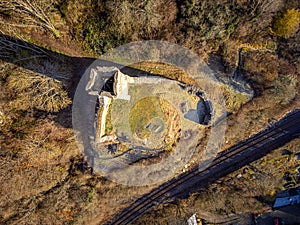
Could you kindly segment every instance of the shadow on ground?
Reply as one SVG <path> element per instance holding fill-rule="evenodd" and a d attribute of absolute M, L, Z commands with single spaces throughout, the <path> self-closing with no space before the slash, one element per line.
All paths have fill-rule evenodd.
<path fill-rule="evenodd" d="M 97 60 L 99 65 L 106 66 L 114 66 L 120 68 L 122 72 L 136 76 L 143 75 L 156 75 L 136 69 L 125 67 L 122 65 L 107 61 L 94 58 L 80 57 L 74 57 L 62 54 L 36 45 L 4 34 L 0 34 L 0 60 L 16 65 L 36 73 L 42 74 L 62 82 L 62 83 L 67 91 L 70 98 L 73 99 L 75 94 L 78 83 L 85 72 L 94 61 Z M 35 110 L 34 114 L 36 117 L 52 116 L 54 121 L 58 122 L 62 126 L 68 128 L 72 128 L 72 106 L 67 107 L 56 113 L 51 113 L 39 110 Z M 45 64 L 50 64 L 51 68 L 45 69 Z M 55 73 L 53 68 L 57 68 L 61 72 Z"/>

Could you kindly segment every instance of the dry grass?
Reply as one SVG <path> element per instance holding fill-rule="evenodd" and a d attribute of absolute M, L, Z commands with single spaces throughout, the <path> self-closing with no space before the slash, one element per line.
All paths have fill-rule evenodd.
<path fill-rule="evenodd" d="M 14 89 L 16 94 L 14 100 L 10 104 L 11 107 L 16 108 L 23 110 L 33 109 L 34 108 L 46 111 L 52 112 L 56 112 L 64 108 L 69 105 L 71 101 L 67 93 L 63 88 L 62 84 L 58 81 L 53 78 L 26 70 L 20 68 L 13 71 L 9 78 L 7 84 L 9 89 Z"/>
<path fill-rule="evenodd" d="M 272 19 L 280 8 L 281 1 L 240 1 L 236 4 L 227 0 L 199 2 L 193 5 L 187 1 L 176 5 L 175 1 L 162 2 L 158 0 L 148 1 L 117 1 L 104 3 L 87 0 L 81 1 L 63 1 L 54 10 L 52 1 L 34 1 L 16 0 L 17 3 L 32 2 L 40 7 L 51 2 L 36 13 L 45 12 L 45 16 L 50 20 L 42 20 L 35 15 L 30 15 L 26 12 L 9 11 L 7 7 L 17 7 L 10 1 L 1 1 L 1 30 L 5 27 L 5 32 L 24 35 L 33 42 L 32 33 L 37 32 L 40 41 L 56 45 L 55 35 L 61 39 L 69 25 L 71 33 L 66 42 L 74 38 L 88 44 L 88 48 L 93 51 L 106 50 L 113 46 L 134 40 L 162 38 L 178 43 L 195 50 L 201 55 L 207 56 L 212 51 L 219 55 L 219 46 L 224 43 L 224 53 L 221 58 L 233 69 L 236 67 L 238 43 L 247 43 L 261 45 L 273 50 L 278 47 L 279 57 L 274 53 L 248 52 L 245 55 L 243 75 L 255 84 L 261 95 L 243 106 L 244 97 L 229 90 L 227 105 L 237 113 L 229 117 L 225 148 L 257 132 L 273 120 L 278 118 L 293 107 L 299 107 L 299 61 L 296 57 L 299 40 L 296 19 L 286 22 L 283 15 L 276 18 L 272 30 L 276 35 L 276 26 L 284 28 L 283 33 L 277 28 L 278 36 L 295 36 L 287 39 L 284 43 L 270 35 L 268 27 L 272 26 Z M 1 151 L 0 176 L 1 184 L 0 223 L 15 224 L 96 224 L 105 222 L 120 209 L 127 206 L 143 193 L 150 191 L 151 187 L 135 188 L 118 185 L 98 176 L 82 171 L 82 158 L 72 137 L 72 131 L 53 122 L 56 117 L 47 113 L 34 114 L 34 108 L 55 111 L 65 107 L 68 100 L 62 85 L 49 78 L 7 64 L 0 70 L 0 147 Z M 253 164 L 245 170 L 240 170 L 211 187 L 208 191 L 148 215 L 140 220 L 139 224 L 181 224 L 196 211 L 201 209 L 220 214 L 236 213 L 266 208 L 265 203 L 258 200 L 258 195 L 268 202 L 282 186 L 282 173 L 295 171 L 297 162 L 282 156 L 279 150 Z M 180 69 L 163 64 L 141 63 L 135 67 L 187 83 L 194 83 Z M 40 91 L 53 88 L 62 95 L 59 101 L 49 102 L 57 107 L 47 106 L 48 96 L 39 101 L 41 94 L 31 90 L 35 79 L 39 80 Z M 296 139 L 284 147 L 294 152 L 298 151 L 300 140 Z M 17 60 L 34 56 L 25 51 L 19 51 Z M 51 64 L 47 66 L 48 74 L 57 69 Z M 42 33 L 52 34 L 52 40 L 49 36 L 41 36 Z M 264 173 L 254 172 L 254 167 Z M 11 47 L 10 55 L 16 55 Z M 66 71 L 54 75 L 63 76 Z M 199 146 L 205 146 L 205 139 Z M 241 179 L 235 177 L 242 173 Z M 68 24 L 65 28 L 60 24 Z M 105 18 L 103 11 L 108 13 Z M 66 121 L 71 118 L 61 118 Z M 182 13 L 189 15 L 185 18 Z M 12 26 L 5 26 L 9 22 Z"/>
<path fill-rule="evenodd" d="M 33 1 L 25 0 L 21 0 L 9 1 L 1 0 L 0 3 L 1 12 L 0 23 L 5 24 L 12 27 L 17 27 L 28 28 L 32 27 L 43 28 L 46 30 L 51 31 L 56 38 L 60 37 L 60 33 L 56 27 L 55 18 L 59 16 L 56 11 L 55 4 L 58 2 L 55 0 L 46 0 L 48 1 L 40 0 L 31 0 Z"/>
<path fill-rule="evenodd" d="M 298 138 L 259 160 L 221 179 L 212 185 L 207 189 L 195 194 L 184 200 L 177 201 L 176 204 L 171 204 L 158 207 L 140 218 L 135 224 L 166 224 L 170 223 L 175 224 L 181 224 L 187 221 L 188 218 L 195 213 L 198 215 L 203 215 L 203 218 L 210 222 L 215 221 L 224 221 L 227 216 L 245 213 L 254 213 L 258 214 L 270 209 L 276 194 L 282 190 L 285 182 L 283 178 L 284 173 L 289 172 L 294 176 L 296 175 L 296 169 L 299 165 L 293 157 L 284 156 L 280 155 L 283 149 L 287 149 L 294 153 L 299 152 L 300 139 Z"/>

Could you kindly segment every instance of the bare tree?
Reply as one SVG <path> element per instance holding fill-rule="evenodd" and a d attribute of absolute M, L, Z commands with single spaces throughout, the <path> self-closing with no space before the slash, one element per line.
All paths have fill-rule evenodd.
<path fill-rule="evenodd" d="M 7 24 L 11 26 L 26 27 L 42 27 L 47 30 L 51 31 L 56 37 L 60 36 L 59 32 L 56 28 L 54 23 L 50 15 L 55 10 L 54 6 L 55 0 L 0 0 L 0 12 L 2 15 L 6 15 L 7 19 L 3 19 L 6 17 L 0 17 L 0 23 Z"/>
<path fill-rule="evenodd" d="M 129 32 L 136 35 L 140 35 L 138 32 L 147 34 L 151 36 L 164 26 L 168 25 L 172 21 L 175 19 L 177 11 L 176 5 L 174 1 L 168 0 L 163 1 L 159 0 L 148 0 L 136 1 L 138 0 L 130 1 L 127 0 L 123 1 L 118 0 L 114 1 L 108 1 L 106 6 L 108 11 L 111 16 L 109 19 L 111 23 L 117 25 L 120 32 L 126 34 Z"/>
<path fill-rule="evenodd" d="M 22 40 L 22 38 L 18 36 L 19 40 L 15 38 L 12 38 L 3 34 L 0 29 L 0 58 L 3 59 L 10 59 L 14 58 L 14 61 L 20 60 L 24 61 L 25 60 L 29 60 L 34 58 L 45 57 L 49 56 L 49 55 L 46 51 L 39 47 Z M 27 51 L 31 53 L 27 56 L 21 55 L 19 54 L 23 51 Z M 19 57 L 16 56 L 21 56 Z"/>
<path fill-rule="evenodd" d="M 266 20 L 272 18 L 274 15 L 279 9 L 282 4 L 282 0 L 251 0 L 249 3 L 251 11 L 250 16 L 258 17 L 263 15 L 263 17 L 268 17 L 263 19 Z"/>
<path fill-rule="evenodd" d="M 50 77 L 45 76 L 28 70 L 23 69 L 19 67 L 14 70 L 8 79 L 8 87 L 13 90 L 15 90 L 16 95 L 12 105 L 20 109 L 36 108 L 42 110 L 56 112 L 65 107 L 69 105 L 71 101 L 67 93 L 64 89 L 62 83 Z"/>

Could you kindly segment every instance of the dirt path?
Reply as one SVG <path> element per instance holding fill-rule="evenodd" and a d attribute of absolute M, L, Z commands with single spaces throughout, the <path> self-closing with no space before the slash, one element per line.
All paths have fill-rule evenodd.
<path fill-rule="evenodd" d="M 32 31 L 34 32 L 31 32 L 32 38 L 36 43 L 40 43 L 44 46 L 41 47 L 45 47 L 55 52 L 57 52 L 65 54 L 72 57 L 96 57 L 96 56 L 83 50 L 78 41 L 74 40 L 69 36 L 61 37 L 63 38 L 56 39 L 53 37 L 49 37 L 49 35 L 44 34 L 36 32 Z"/>

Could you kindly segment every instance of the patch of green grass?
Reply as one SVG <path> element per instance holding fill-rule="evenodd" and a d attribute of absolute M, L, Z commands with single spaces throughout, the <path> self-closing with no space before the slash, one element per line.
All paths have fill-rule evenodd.
<path fill-rule="evenodd" d="M 134 133 L 139 137 L 144 139 L 145 138 L 149 137 L 151 134 L 150 130 L 147 129 L 146 126 L 152 118 L 156 117 L 165 118 L 165 116 L 161 108 L 161 102 L 159 98 L 157 97 L 146 97 L 134 105 L 130 112 L 129 121 L 130 126 L 133 133 Z"/>
<path fill-rule="evenodd" d="M 225 100 L 226 108 L 230 111 L 236 111 L 241 108 L 242 105 L 249 101 L 248 96 L 235 90 L 229 86 L 225 85 L 223 85 L 222 88 Z"/>
<path fill-rule="evenodd" d="M 101 18 L 88 18 L 83 25 L 83 37 L 85 44 L 86 49 L 87 49 L 92 53 L 100 54 L 100 55 L 112 49 L 125 43 L 126 43 L 126 38 L 120 34 L 119 33 L 117 27 L 109 26 L 111 25 L 108 26 L 107 22 Z"/>
<path fill-rule="evenodd" d="M 87 203 L 91 203 L 93 201 L 95 194 L 96 193 L 94 188 L 91 188 L 91 189 L 88 194 L 86 200 Z"/>
<path fill-rule="evenodd" d="M 108 109 L 108 110 L 105 123 L 105 134 L 109 134 L 113 131 L 113 127 L 112 123 L 111 118 L 112 105 L 110 105 Z"/>

